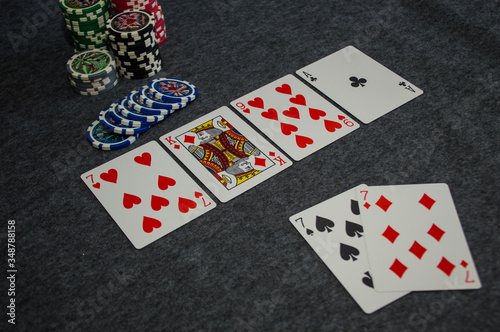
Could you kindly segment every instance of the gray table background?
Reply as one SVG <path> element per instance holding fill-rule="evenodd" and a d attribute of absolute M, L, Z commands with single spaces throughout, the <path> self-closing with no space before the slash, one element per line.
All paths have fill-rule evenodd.
<path fill-rule="evenodd" d="M 95 150 L 86 139 L 85 131 L 101 110 L 148 81 L 121 80 L 116 89 L 97 97 L 83 97 L 74 93 L 67 82 L 65 64 L 73 52 L 56 1 L 41 0 L 32 2 L 2 1 L 0 91 L 2 132 L 0 186 L 0 260 L 4 277 L 7 270 L 7 220 L 16 220 L 16 256 L 18 272 L 16 283 L 16 329 L 21 331 L 54 330 L 103 331 L 107 330 L 322 331 L 488 331 L 499 325 L 499 154 L 500 28 L 499 1 L 396 0 L 384 1 L 261 1 L 225 0 L 159 1 L 164 9 L 168 38 L 161 48 L 164 70 L 154 77 L 177 77 L 193 82 L 201 91 L 196 101 L 145 133 L 129 148 L 110 152 Z M 81 180 L 79 175 L 230 102 L 249 92 L 346 46 L 353 45 L 424 90 L 424 95 L 308 157 L 278 175 L 141 250 L 136 250 Z M 480 291 L 414 292 L 370 316 L 364 313 L 288 221 L 289 216 L 362 183 L 372 185 L 426 183 L 444 182 L 449 185 L 483 285 Z M 0 287 L 1 325 L 7 326 L 8 285 L 5 278 Z"/>

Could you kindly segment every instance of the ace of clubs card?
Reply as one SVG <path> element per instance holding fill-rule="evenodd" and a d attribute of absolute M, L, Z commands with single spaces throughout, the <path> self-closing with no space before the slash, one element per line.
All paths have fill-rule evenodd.
<path fill-rule="evenodd" d="M 356 195 L 356 187 L 290 217 L 290 221 L 359 305 L 365 313 L 369 314 L 407 294 L 407 292 L 379 292 L 375 291 L 368 260 L 368 255 L 364 241 L 364 231 L 361 221 L 359 207 Z"/>
<path fill-rule="evenodd" d="M 122 230 L 136 248 L 140 249 L 216 207 L 216 203 L 210 198 L 168 154 L 158 143 L 153 141 L 124 154 L 81 175 L 81 178 Z"/>
<path fill-rule="evenodd" d="M 393 72 L 352 46 L 347 47 L 321 59 L 297 71 L 298 75 L 364 123 L 367 124 L 397 108 L 422 94 L 422 90 Z"/>

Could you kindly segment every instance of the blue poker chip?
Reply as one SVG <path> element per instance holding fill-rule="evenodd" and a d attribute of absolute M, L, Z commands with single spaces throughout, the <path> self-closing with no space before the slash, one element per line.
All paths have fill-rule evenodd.
<path fill-rule="evenodd" d="M 197 97 L 198 91 L 196 87 L 192 84 L 186 81 L 181 80 L 173 78 L 160 78 L 152 80 L 149 84 L 149 88 L 153 97 L 164 102 L 173 103 L 185 102 L 186 103 L 192 101 Z"/>
<path fill-rule="evenodd" d="M 86 134 L 87 138 L 91 143 L 93 147 L 102 150 L 115 150 L 127 147 L 128 146 L 135 142 L 139 135 L 122 135 L 111 132 L 102 126 L 101 122 L 99 120 L 95 120 L 88 128 Z"/>
<path fill-rule="evenodd" d="M 109 117 L 116 122 L 124 126 L 129 127 L 137 128 L 144 127 L 150 127 L 150 126 L 155 123 L 150 122 L 146 122 L 130 119 L 127 118 L 122 115 L 119 110 L 120 105 L 118 105 L 114 108 L 109 110 Z M 124 98 L 121 102 L 125 101 Z"/>
<path fill-rule="evenodd" d="M 99 120 L 104 128 L 114 133 L 125 135 L 133 135 L 145 132 L 149 129 L 149 126 L 136 128 L 128 126 L 125 126 L 114 120 L 110 116 L 110 110 L 115 108 L 119 104 L 114 102 L 111 106 L 104 110 L 99 113 Z"/>
<path fill-rule="evenodd" d="M 168 115 L 149 115 L 136 110 L 131 107 L 127 99 L 123 99 L 118 105 L 115 110 L 123 117 L 131 120 L 144 122 L 150 124 L 150 125 L 163 120 Z"/>
<path fill-rule="evenodd" d="M 145 105 L 150 108 L 156 109 L 169 110 L 166 114 L 171 114 L 170 110 L 174 110 L 182 108 L 186 106 L 188 102 L 172 103 L 164 102 L 157 98 L 153 96 L 150 89 L 148 87 L 139 89 L 139 100 Z M 143 112 L 147 112 L 147 110 L 143 110 Z"/>
<path fill-rule="evenodd" d="M 145 99 L 145 97 L 141 97 L 141 89 L 148 89 L 146 85 L 140 89 L 130 92 L 127 96 L 127 103 L 129 107 L 141 113 L 149 115 L 167 116 L 175 110 L 180 108 L 185 107 L 186 103 L 169 104 L 172 108 L 156 108 L 148 106 L 142 99 Z M 149 104 L 153 104 L 154 100 L 148 100 Z M 164 107 L 168 107 L 165 104 Z M 143 95 L 147 96 L 146 94 Z"/>

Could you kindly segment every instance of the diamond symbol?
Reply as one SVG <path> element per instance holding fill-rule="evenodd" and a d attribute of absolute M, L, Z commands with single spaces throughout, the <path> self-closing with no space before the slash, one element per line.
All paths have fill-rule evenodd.
<path fill-rule="evenodd" d="M 367 209 L 371 206 L 367 201 L 363 206 Z"/>
<path fill-rule="evenodd" d="M 266 165 L 266 159 L 264 158 L 255 157 L 255 164 L 256 166 L 260 166 L 265 167 Z"/>
<path fill-rule="evenodd" d="M 389 269 L 393 272 L 400 278 L 401 278 L 408 268 L 402 263 L 397 259 L 395 259 L 395 260 Z"/>
<path fill-rule="evenodd" d="M 187 143 L 194 144 L 195 138 L 194 136 L 186 135 L 185 134 L 184 142 Z"/>
<path fill-rule="evenodd" d="M 180 149 L 180 145 L 179 144 L 175 144 L 174 147 L 176 149 Z"/>
<path fill-rule="evenodd" d="M 455 267 L 455 265 L 450 262 L 445 258 L 443 257 L 439 264 L 438 263 L 437 268 L 441 270 L 443 272 L 449 277 L 454 269 Z"/>
<path fill-rule="evenodd" d="M 390 201 L 382 195 L 381 196 L 377 202 L 375 204 L 381 208 L 385 212 L 387 212 L 388 208 L 392 205 L 392 202 Z"/>
<path fill-rule="evenodd" d="M 430 210 L 436 201 L 430 197 L 426 194 L 424 192 L 424 194 L 420 200 L 419 201 L 420 205 L 421 204 L 429 210 Z"/>
<path fill-rule="evenodd" d="M 382 236 L 383 236 L 388 239 L 392 244 L 400 234 L 396 231 L 390 226 L 387 226 L 386 230 L 383 232 Z"/>
<path fill-rule="evenodd" d="M 443 230 L 434 224 L 433 224 L 427 233 L 434 238 L 439 242 L 442 237 L 445 233 Z"/>
<path fill-rule="evenodd" d="M 462 267 L 467 268 L 468 264 L 468 263 L 463 260 L 462 261 L 460 264 Z"/>
<path fill-rule="evenodd" d="M 275 155 L 275 152 L 271 151 L 270 153 L 269 151 L 269 155 L 272 157 L 276 156 Z"/>
<path fill-rule="evenodd" d="M 416 241 L 415 241 L 412 246 L 409 250 L 412 253 L 419 259 L 421 259 L 424 254 L 427 250 L 426 248 L 425 248 Z"/>

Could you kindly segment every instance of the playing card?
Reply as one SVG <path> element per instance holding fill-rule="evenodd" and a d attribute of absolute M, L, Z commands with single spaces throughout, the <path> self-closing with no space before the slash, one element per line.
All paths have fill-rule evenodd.
<path fill-rule="evenodd" d="M 231 105 L 295 160 L 300 160 L 353 131 L 360 126 L 340 110 L 292 75 L 287 75 L 248 94 L 231 102 Z"/>
<path fill-rule="evenodd" d="M 359 207 L 356 196 L 356 187 L 341 194 L 290 217 L 291 222 L 355 300 L 365 313 L 371 313 L 407 294 L 407 292 L 390 292 L 382 293 L 374 290 L 372 276 L 369 266 L 367 252 L 364 241 L 364 232 L 359 213 Z"/>
<path fill-rule="evenodd" d="M 164 144 L 199 178 L 220 201 L 226 202 L 287 168 L 292 165 L 292 161 L 275 148 L 227 107 L 222 107 L 210 113 L 161 137 L 160 141 Z"/>
<path fill-rule="evenodd" d="M 216 207 L 216 204 L 167 153 L 158 143 L 153 141 L 120 156 L 80 176 L 136 248 L 140 249 Z"/>
<path fill-rule="evenodd" d="M 296 73 L 365 124 L 369 123 L 422 94 L 422 90 L 393 72 L 352 46 L 347 47 L 315 62 L 297 71 Z"/>
<path fill-rule="evenodd" d="M 357 189 L 357 196 L 361 209 L 361 216 L 365 233 L 365 238 L 375 289 L 381 291 L 437 290 L 460 289 L 476 289 L 482 286 L 461 226 L 448 186 L 444 184 L 424 184 L 417 185 L 382 186 L 372 187 L 365 186 Z"/>

